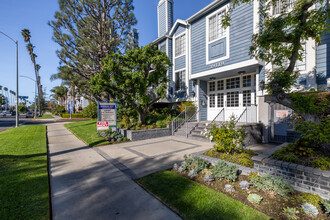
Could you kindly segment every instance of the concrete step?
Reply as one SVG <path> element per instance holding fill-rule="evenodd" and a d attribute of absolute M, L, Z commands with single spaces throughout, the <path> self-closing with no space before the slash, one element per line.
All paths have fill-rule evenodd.
<path fill-rule="evenodd" d="M 209 142 L 209 140 L 203 136 L 188 135 L 188 139 L 199 140 L 200 141 Z"/>

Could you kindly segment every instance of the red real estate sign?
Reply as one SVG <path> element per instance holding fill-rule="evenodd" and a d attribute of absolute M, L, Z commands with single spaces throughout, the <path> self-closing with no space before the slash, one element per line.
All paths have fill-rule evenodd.
<path fill-rule="evenodd" d="M 109 123 L 106 121 L 100 121 L 98 122 L 97 123 L 97 130 L 108 130 L 109 128 Z"/>

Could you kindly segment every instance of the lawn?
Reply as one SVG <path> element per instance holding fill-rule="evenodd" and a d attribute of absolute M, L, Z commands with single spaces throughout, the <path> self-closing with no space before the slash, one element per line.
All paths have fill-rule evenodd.
<path fill-rule="evenodd" d="M 30 125 L 28 126 L 22 126 L 18 128 L 13 128 L 0 133 L 0 215 L 0 219 L 49 219 L 49 191 L 48 184 L 47 161 L 46 125 Z"/>
<path fill-rule="evenodd" d="M 102 145 L 109 144 L 108 140 L 107 142 L 103 137 L 97 135 L 97 133 L 96 120 L 91 120 L 89 121 L 79 121 L 66 124 L 65 123 L 65 127 L 69 129 L 72 132 L 79 138 L 82 140 L 91 147 L 99 146 Z"/>
<path fill-rule="evenodd" d="M 170 171 L 161 171 L 138 179 L 137 182 L 171 208 L 181 215 L 185 219 L 271 219 L 268 216 L 248 206 L 221 193 Z"/>
<path fill-rule="evenodd" d="M 54 117 L 52 115 L 48 114 L 44 114 L 40 117 L 37 118 L 40 119 L 53 119 Z"/>

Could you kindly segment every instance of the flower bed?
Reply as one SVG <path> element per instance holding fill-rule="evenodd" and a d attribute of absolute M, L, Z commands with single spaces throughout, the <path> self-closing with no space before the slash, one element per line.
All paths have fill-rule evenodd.
<path fill-rule="evenodd" d="M 275 218 L 280 219 L 310 219 L 316 215 L 318 219 L 325 219 L 328 217 L 326 213 L 330 211 L 327 208 L 329 202 L 316 195 L 296 191 L 295 192 L 290 184 L 277 177 L 265 176 L 261 177 L 254 173 L 248 175 L 237 175 L 237 167 L 230 165 L 225 165 L 224 162 L 211 166 L 205 161 L 200 158 L 193 158 L 185 156 L 185 160 L 179 165 L 175 164 L 172 171 L 183 176 L 223 193 L 252 207 L 257 210 Z"/>
<path fill-rule="evenodd" d="M 240 152 L 241 153 L 236 152 L 228 154 L 226 153 L 221 153 L 214 150 L 209 150 L 205 152 L 204 155 L 211 157 L 212 157 L 223 160 L 240 165 L 252 168 L 254 167 L 254 163 L 252 159 L 252 157 L 258 155 L 251 150 L 248 150 Z"/>

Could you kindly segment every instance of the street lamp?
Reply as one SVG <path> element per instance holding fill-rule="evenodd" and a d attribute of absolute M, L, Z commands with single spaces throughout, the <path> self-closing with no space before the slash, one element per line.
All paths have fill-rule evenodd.
<path fill-rule="evenodd" d="M 15 43 L 16 47 L 16 127 L 20 126 L 19 125 L 19 119 L 18 110 L 18 106 L 19 98 L 18 100 L 19 95 L 18 82 L 18 43 L 17 39 L 16 41 L 12 38 L 6 34 L 0 31 L 0 34 L 2 34 Z"/>
<path fill-rule="evenodd" d="M 36 80 L 33 79 L 27 76 L 20 75 L 20 77 L 23 77 L 31 80 L 35 82 L 35 108 L 34 115 L 34 119 L 36 119 L 37 109 L 37 104 L 36 100 L 37 94 L 37 84 Z"/>

